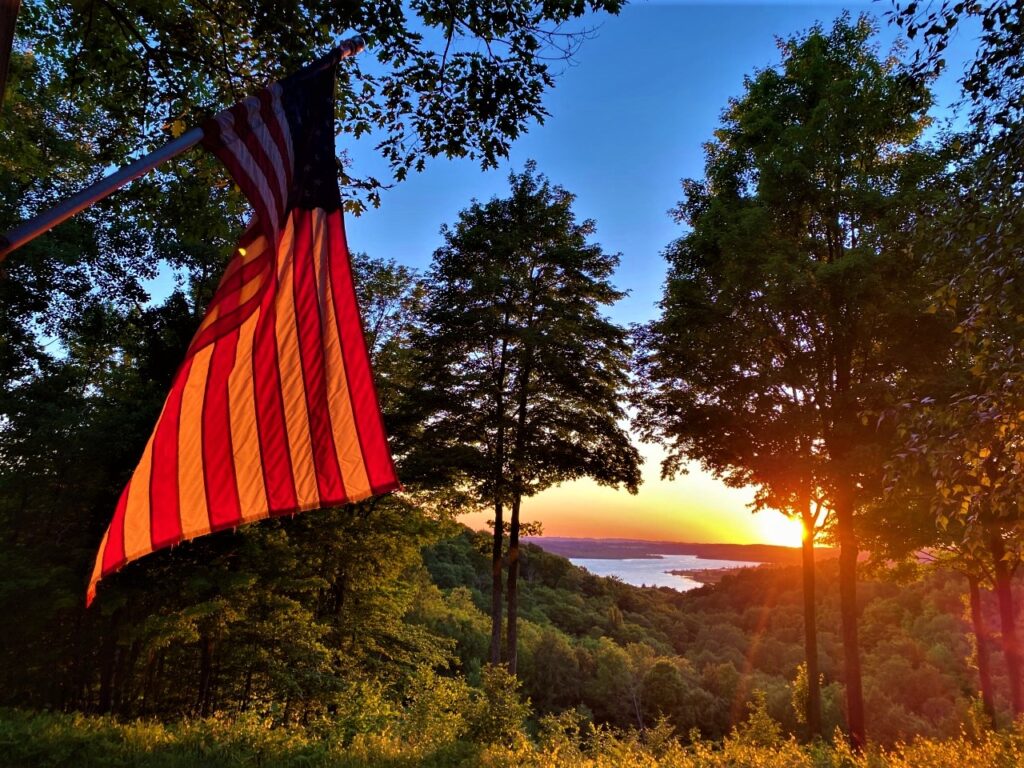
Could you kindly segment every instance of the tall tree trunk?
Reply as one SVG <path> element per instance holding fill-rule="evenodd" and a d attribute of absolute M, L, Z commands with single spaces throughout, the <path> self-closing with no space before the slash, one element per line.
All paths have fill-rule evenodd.
<path fill-rule="evenodd" d="M 1014 718 L 1018 717 L 1024 710 L 1024 700 L 1022 700 L 1021 673 L 1022 668 L 1020 649 L 1016 628 L 1016 614 L 1012 592 L 1011 574 L 1005 559 L 1006 552 L 1001 532 L 998 528 L 991 528 L 989 538 L 990 550 L 993 558 L 995 574 L 995 588 L 998 600 L 1003 650 L 1009 683 L 1011 701 Z"/>
<path fill-rule="evenodd" d="M 153 700 L 157 708 L 161 705 L 164 688 L 163 684 L 166 676 L 166 650 L 161 650 L 158 659 L 156 674 L 153 687 Z"/>
<path fill-rule="evenodd" d="M 519 544 L 521 493 L 517 490 L 513 497 L 511 509 L 508 566 L 507 605 L 507 666 L 509 671 L 513 676 L 517 674 L 517 629 L 518 607 L 518 587 L 517 583 L 519 568 Z"/>
<path fill-rule="evenodd" d="M 158 665 L 158 654 L 154 651 L 150 649 L 145 669 L 140 703 L 138 712 L 140 716 L 145 716 L 148 712 L 152 702 L 154 682 L 156 677 Z"/>
<path fill-rule="evenodd" d="M 493 481 L 494 491 L 494 510 L 495 514 L 492 547 L 492 590 L 491 613 L 491 634 L 489 656 L 491 665 L 501 664 L 502 619 L 502 565 L 504 525 L 503 508 L 505 449 L 505 384 L 507 373 L 508 342 L 507 335 L 501 342 L 495 406 L 497 423 Z M 504 321 L 506 328 L 508 323 L 508 313 Z"/>
<path fill-rule="evenodd" d="M 502 625 L 503 606 L 502 601 L 502 567 L 503 545 L 503 505 L 499 499 L 495 504 L 494 532 L 492 546 L 492 590 L 491 613 L 491 633 L 489 655 L 491 665 L 498 665 L 501 661 Z"/>
<path fill-rule="evenodd" d="M 645 731 L 645 726 L 642 713 L 641 702 L 635 688 L 631 693 L 631 698 L 633 705 L 634 711 L 637 721 L 639 731 Z"/>
<path fill-rule="evenodd" d="M 67 674 L 68 683 L 58 707 L 63 711 L 73 707 L 80 708 L 84 705 L 85 693 L 87 686 L 86 680 L 87 670 L 85 643 L 83 638 L 87 636 L 84 626 L 85 613 L 77 612 L 75 617 L 73 635 L 75 639 L 71 648 L 71 664 Z"/>
<path fill-rule="evenodd" d="M 129 704 L 131 700 L 132 687 L 131 683 L 132 673 L 135 667 L 139 653 L 140 645 L 138 640 L 134 640 L 129 648 L 122 647 L 117 656 L 114 673 L 112 711 L 121 715 L 128 714 Z"/>
<path fill-rule="evenodd" d="M 802 512 L 803 533 L 802 542 L 802 560 L 805 648 L 807 681 L 806 719 L 809 739 L 821 736 L 821 696 L 816 624 L 816 596 L 814 543 L 815 529 L 815 516 L 812 512 L 809 499 Z"/>
<path fill-rule="evenodd" d="M 517 393 L 515 438 L 512 457 L 513 475 L 513 492 L 510 527 L 508 582 L 507 656 L 509 673 L 517 675 L 517 635 L 520 513 L 524 482 L 522 468 L 527 448 L 527 423 L 531 376 L 534 365 L 534 346 L 532 341 L 528 341 L 523 347 L 520 359 Z M 532 331 L 535 316 L 531 298 L 531 307 L 528 331 Z"/>
<path fill-rule="evenodd" d="M 989 720 L 990 725 L 995 725 L 995 708 L 989 657 L 988 634 L 983 615 L 979 580 L 976 576 L 968 575 L 972 626 L 976 641 L 977 660 L 983 707 L 985 713 Z"/>
<path fill-rule="evenodd" d="M 4 101 L 10 57 L 12 49 L 17 17 L 20 9 L 20 0 L 0 0 L 0 108 L 2 108 Z"/>
<path fill-rule="evenodd" d="M 99 658 L 100 683 L 98 709 L 102 713 L 108 713 L 112 710 L 113 692 L 113 682 L 115 667 L 117 644 L 117 636 L 122 608 L 117 608 L 109 619 L 100 649 Z"/>
<path fill-rule="evenodd" d="M 200 663 L 199 688 L 196 709 L 201 717 L 209 717 L 210 711 L 213 670 L 213 638 L 209 635 L 204 635 L 199 641 L 201 654 Z"/>
<path fill-rule="evenodd" d="M 247 668 L 245 682 L 240 705 L 240 710 L 244 712 L 248 710 L 252 690 L 253 670 L 253 666 L 251 663 Z"/>
<path fill-rule="evenodd" d="M 858 548 L 854 526 L 854 510 L 852 488 L 846 487 L 838 493 L 835 509 L 837 531 L 840 548 L 839 563 L 840 609 L 841 615 L 848 736 L 852 748 L 859 753 L 866 745 L 866 735 L 858 635 L 858 615 L 856 591 Z"/>

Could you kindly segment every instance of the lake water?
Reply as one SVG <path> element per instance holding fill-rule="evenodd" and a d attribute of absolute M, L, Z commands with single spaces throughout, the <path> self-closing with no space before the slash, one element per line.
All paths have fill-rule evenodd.
<path fill-rule="evenodd" d="M 730 569 L 756 566 L 758 563 L 722 560 L 701 559 L 694 555 L 661 555 L 656 558 L 618 559 L 569 558 L 573 564 L 584 568 L 596 576 L 614 576 L 631 585 L 667 587 L 682 591 L 686 591 L 700 587 L 701 583 L 685 576 L 676 575 L 666 572 L 674 570 Z"/>

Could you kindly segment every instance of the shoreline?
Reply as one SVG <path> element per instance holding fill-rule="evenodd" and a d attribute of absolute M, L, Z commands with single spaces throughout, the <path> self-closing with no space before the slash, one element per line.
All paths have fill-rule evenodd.
<path fill-rule="evenodd" d="M 751 564 L 753 565 L 730 568 L 711 568 L 688 570 L 680 570 L 676 569 L 665 572 L 672 575 L 686 578 L 704 585 L 717 584 L 728 574 L 743 569 L 756 567 L 761 564 Z"/>
<path fill-rule="evenodd" d="M 524 537 L 523 542 L 569 559 L 657 561 L 682 555 L 689 556 L 699 561 L 723 561 L 781 565 L 800 565 L 802 561 L 801 548 L 764 544 L 693 543 L 681 542 L 559 537 Z M 816 547 L 816 557 L 820 560 L 831 559 L 837 555 L 836 551 L 827 547 Z M 707 562 L 708 567 L 714 567 L 717 563 Z"/>

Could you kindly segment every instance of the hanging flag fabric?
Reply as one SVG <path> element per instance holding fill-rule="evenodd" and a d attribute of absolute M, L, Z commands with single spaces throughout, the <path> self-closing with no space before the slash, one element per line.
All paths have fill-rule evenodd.
<path fill-rule="evenodd" d="M 112 521 L 103 538 L 87 592 L 87 604 L 93 600 L 97 582 L 130 561 L 184 540 L 261 519 L 358 501 L 399 487 L 385 436 L 356 301 L 341 212 L 333 132 L 336 59 L 329 56 L 216 116 L 204 126 L 204 145 L 222 161 L 255 210 L 189 348 L 136 470 L 121 495 Z"/>

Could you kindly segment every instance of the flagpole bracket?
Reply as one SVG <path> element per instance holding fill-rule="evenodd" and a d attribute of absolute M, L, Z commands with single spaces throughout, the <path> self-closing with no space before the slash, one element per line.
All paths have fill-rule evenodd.
<path fill-rule="evenodd" d="M 334 50 L 334 57 L 336 61 L 340 61 L 358 54 L 365 50 L 365 40 L 360 34 L 341 42 Z"/>

